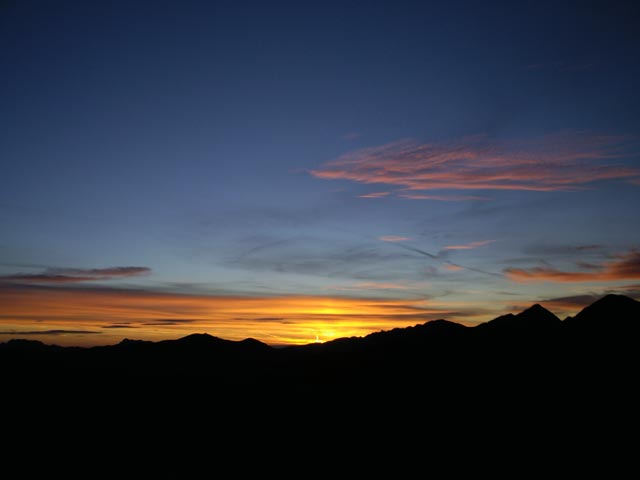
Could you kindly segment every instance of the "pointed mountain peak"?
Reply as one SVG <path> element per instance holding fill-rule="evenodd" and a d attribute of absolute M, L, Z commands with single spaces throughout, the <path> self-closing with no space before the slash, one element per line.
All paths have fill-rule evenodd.
<path fill-rule="evenodd" d="M 539 313 L 550 312 L 540 304 L 537 303 L 524 310 L 522 313 L 527 312 L 534 312 Z"/>
<path fill-rule="evenodd" d="M 554 327 L 561 324 L 561 320 L 551 312 L 539 304 L 538 303 L 515 315 L 510 313 L 496 318 L 484 324 L 478 326 L 484 325 L 493 328 L 519 329 L 526 329 L 528 330 Z"/>
<path fill-rule="evenodd" d="M 608 294 L 586 307 L 573 317 L 565 320 L 567 324 L 572 326 L 591 327 L 618 325 L 619 327 L 623 324 L 637 327 L 640 323 L 640 302 L 624 295 Z"/>
<path fill-rule="evenodd" d="M 549 323 L 555 323 L 561 321 L 557 316 L 545 308 L 541 305 L 536 303 L 530 307 L 515 316 L 521 318 L 525 318 L 530 319 L 533 321 L 543 321 Z"/>

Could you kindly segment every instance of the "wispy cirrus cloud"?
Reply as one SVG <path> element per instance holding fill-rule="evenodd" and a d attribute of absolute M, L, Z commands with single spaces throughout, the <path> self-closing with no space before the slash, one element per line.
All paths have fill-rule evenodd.
<path fill-rule="evenodd" d="M 446 250 L 468 250 L 478 248 L 492 243 L 497 240 L 485 240 L 483 241 L 478 241 L 460 245 L 451 245 L 443 247 Z"/>
<path fill-rule="evenodd" d="M 207 332 L 225 339 L 240 340 L 250 337 L 270 343 L 286 344 L 312 342 L 318 334 L 323 340 L 346 336 L 362 335 L 375 331 L 403 326 L 410 326 L 432 319 L 447 317 L 453 320 L 469 314 L 458 307 L 426 299 L 420 294 L 406 298 L 388 298 L 357 295 L 294 296 L 189 295 L 154 291 L 115 289 L 104 287 L 92 288 L 70 285 L 54 288 L 36 285 L 0 285 L 0 331 L 9 338 L 30 335 L 44 339 L 49 335 L 84 332 L 87 336 L 80 339 L 60 340 L 72 344 L 104 344 L 120 340 L 125 333 L 131 339 L 157 340 L 176 337 L 196 332 Z M 372 282 L 369 287 L 383 287 Z M 99 334 L 99 338 L 92 338 L 92 333 Z"/>
<path fill-rule="evenodd" d="M 386 191 L 382 191 L 380 192 L 374 192 L 361 195 L 357 196 L 360 198 L 371 198 L 369 199 L 382 198 L 388 196 L 391 192 Z"/>
<path fill-rule="evenodd" d="M 385 236 L 381 236 L 377 238 L 380 240 L 386 242 L 398 242 L 409 241 L 413 239 L 410 237 L 394 235 L 387 235 Z"/>
<path fill-rule="evenodd" d="M 404 199 L 417 200 L 428 200 L 448 202 L 475 201 L 482 201 L 489 200 L 489 198 L 480 196 L 470 195 L 432 195 L 409 193 L 399 193 L 397 196 Z"/>
<path fill-rule="evenodd" d="M 586 134 L 548 135 L 534 140 L 510 141 L 492 141 L 483 137 L 464 138 L 454 142 L 421 144 L 413 140 L 406 140 L 350 152 L 309 172 L 317 178 L 328 180 L 347 180 L 363 184 L 381 184 L 396 187 L 395 194 L 403 198 L 412 199 L 454 201 L 487 199 L 483 197 L 418 193 L 436 190 L 485 190 L 568 191 L 582 189 L 597 181 L 616 179 L 624 179 L 636 182 L 640 176 L 640 169 L 613 163 L 634 153 L 634 139 L 629 137 Z"/>
<path fill-rule="evenodd" d="M 167 326 L 178 325 L 195 322 L 195 320 L 183 319 L 160 319 L 150 322 L 148 322 L 141 324 L 147 326 Z"/>
<path fill-rule="evenodd" d="M 605 291 L 605 293 L 621 294 L 629 296 L 635 299 L 640 299 L 640 284 L 632 284 L 630 285 L 618 286 L 612 289 Z"/>
<path fill-rule="evenodd" d="M 464 267 L 461 266 L 456 264 L 449 263 L 445 263 L 443 266 L 444 269 L 453 272 L 455 272 L 464 270 Z"/>
<path fill-rule="evenodd" d="M 615 259 L 598 265 L 589 265 L 589 271 L 565 271 L 546 266 L 527 269 L 508 268 L 504 270 L 505 276 L 511 280 L 519 282 L 540 282 L 542 281 L 564 283 L 570 283 L 640 279 L 640 251 L 634 250 L 626 253 L 617 255 Z"/>
<path fill-rule="evenodd" d="M 556 297 L 540 300 L 539 303 L 554 309 L 562 311 L 574 311 L 576 312 L 598 300 L 603 295 L 591 294 L 582 294 L 580 295 L 575 295 L 559 297 Z"/>
<path fill-rule="evenodd" d="M 405 290 L 411 288 L 409 285 L 399 283 L 385 282 L 360 282 L 350 285 L 342 285 L 327 287 L 331 290 L 353 291 L 364 290 Z"/>
<path fill-rule="evenodd" d="M 0 331 L 0 335 L 17 336 L 48 335 L 46 336 L 65 335 L 87 335 L 100 334 L 103 332 L 91 330 L 75 330 L 55 329 L 53 330 L 20 330 Z"/>
<path fill-rule="evenodd" d="M 582 244 L 578 245 L 560 244 L 538 244 L 534 245 L 530 245 L 524 248 L 524 252 L 528 254 L 549 256 L 552 255 L 576 255 L 578 254 L 583 255 L 587 253 L 598 253 L 602 250 L 604 246 L 599 244 Z"/>
<path fill-rule="evenodd" d="M 23 273 L 18 273 L 10 275 L 0 276 L 0 282 L 17 283 L 37 283 L 54 284 L 77 283 L 110 280 L 120 278 L 132 277 L 144 275 L 150 273 L 151 269 L 147 267 L 129 266 L 123 267 L 115 267 L 92 269 L 54 268 L 49 268 L 40 273 L 31 274 Z"/>

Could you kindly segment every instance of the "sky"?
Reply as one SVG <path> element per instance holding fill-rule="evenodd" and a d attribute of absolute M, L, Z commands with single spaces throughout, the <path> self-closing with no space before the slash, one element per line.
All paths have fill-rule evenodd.
<path fill-rule="evenodd" d="M 232 341 L 252 337 L 272 345 L 302 344 L 408 326 L 440 318 L 472 325 L 540 303 L 563 319 L 611 291 L 640 299 L 640 12 L 637 2 L 625 1 L 310 1 L 69 1 L 7 0 L 0 3 L 0 339 L 27 338 L 63 345 L 111 345 L 125 338 L 158 340 L 205 332 Z"/>

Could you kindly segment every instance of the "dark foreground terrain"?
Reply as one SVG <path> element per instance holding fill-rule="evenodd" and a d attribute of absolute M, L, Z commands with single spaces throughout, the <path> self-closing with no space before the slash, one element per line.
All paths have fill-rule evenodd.
<path fill-rule="evenodd" d="M 114 346 L 86 348 L 65 348 L 27 340 L 12 340 L 0 345 L 0 361 L 4 385 L 9 395 L 29 388 L 92 389 L 195 388 L 218 399 L 248 392 L 264 396 L 285 391 L 293 395 L 346 395 L 363 391 L 373 394 L 403 396 L 413 402 L 421 398 L 462 394 L 471 399 L 482 399 L 499 391 L 503 394 L 553 395 L 569 391 L 589 393 L 592 388 L 616 392 L 635 385 L 640 357 L 637 334 L 640 330 L 640 303 L 625 296 L 608 295 L 587 307 L 574 317 L 561 320 L 538 304 L 516 315 L 509 314 L 472 328 L 444 320 L 432 321 L 412 327 L 374 333 L 361 338 L 344 338 L 326 343 L 292 347 L 274 348 L 255 340 L 230 341 L 204 334 L 196 334 L 175 340 L 151 342 L 125 340 Z"/>
<path fill-rule="evenodd" d="M 449 472 L 512 472 L 515 464 L 518 472 L 575 475 L 577 466 L 588 473 L 597 465 L 601 474 L 627 473 L 637 457 L 634 439 L 640 423 L 638 413 L 640 303 L 627 297 L 608 295 L 573 317 L 561 320 L 539 305 L 471 328 L 443 320 L 324 343 L 276 349 L 252 339 L 236 342 L 201 334 L 156 343 L 125 340 L 114 346 L 89 348 L 63 348 L 26 340 L 13 340 L 0 345 L 0 402 L 4 440 L 17 454 L 27 454 L 37 445 L 69 454 L 69 438 L 77 451 L 119 452 L 136 457 L 153 445 L 154 462 L 163 466 L 177 448 L 200 452 L 200 457 L 219 462 L 267 452 L 280 469 L 293 461 L 311 465 L 320 457 L 348 459 L 362 476 L 360 455 L 366 455 L 368 471 L 377 476 L 384 461 L 394 465 L 387 473 L 401 478 L 438 463 Z M 248 457 L 233 468 L 250 468 L 252 459 Z M 107 450 L 94 449 L 97 444 L 107 444 Z"/>

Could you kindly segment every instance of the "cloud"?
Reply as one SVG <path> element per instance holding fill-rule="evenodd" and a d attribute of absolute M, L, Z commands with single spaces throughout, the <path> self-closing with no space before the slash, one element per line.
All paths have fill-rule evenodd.
<path fill-rule="evenodd" d="M 560 297 L 555 297 L 542 300 L 539 302 L 551 309 L 558 309 L 563 311 L 568 310 L 577 311 L 593 303 L 603 296 L 602 295 L 590 294 L 583 294 L 581 295 L 566 296 Z"/>
<path fill-rule="evenodd" d="M 445 246 L 444 249 L 449 250 L 468 250 L 477 248 L 483 246 L 487 245 L 496 241 L 497 240 L 486 240 L 484 241 L 480 241 L 472 242 L 468 244 L 460 245 L 455 245 Z"/>
<path fill-rule="evenodd" d="M 544 281 L 562 283 L 572 283 L 600 281 L 610 281 L 636 279 L 640 279 L 640 251 L 633 250 L 628 253 L 617 255 L 615 260 L 609 261 L 598 266 L 590 265 L 594 268 L 587 272 L 564 271 L 549 267 L 537 267 L 529 269 L 524 269 L 508 268 L 504 270 L 506 277 L 513 281 L 522 282 L 537 282 Z"/>
<path fill-rule="evenodd" d="M 529 254 L 546 256 L 551 255 L 564 255 L 583 254 L 591 252 L 595 253 L 603 249 L 604 245 L 595 244 L 577 245 L 541 244 L 539 245 L 532 245 L 524 248 L 524 252 Z"/>
<path fill-rule="evenodd" d="M 13 330 L 11 331 L 0 331 L 0 335 L 24 336 L 31 335 L 67 335 L 71 334 L 74 335 L 97 334 L 101 334 L 102 332 L 90 330 L 27 330 Z"/>
<path fill-rule="evenodd" d="M 417 200 L 424 200 L 445 201 L 450 202 L 473 201 L 485 201 L 489 198 L 480 196 L 458 195 L 431 195 L 421 194 L 399 193 L 398 197 L 406 199 Z"/>
<path fill-rule="evenodd" d="M 565 296 L 545 298 L 539 300 L 536 302 L 541 304 L 546 308 L 560 316 L 563 315 L 573 315 L 604 296 L 608 291 L 596 293 L 594 292 Z M 509 311 L 514 311 L 523 310 L 531 306 L 531 302 L 520 302 L 509 307 Z"/>
<path fill-rule="evenodd" d="M 327 288 L 334 290 L 342 290 L 346 291 L 357 290 L 405 290 L 411 287 L 407 286 L 409 285 L 387 282 L 362 282 L 351 285 L 347 285 L 333 286 Z"/>
<path fill-rule="evenodd" d="M 444 264 L 443 267 L 445 270 L 452 271 L 459 271 L 464 270 L 464 268 L 456 264 L 446 263 L 448 264 Z"/>
<path fill-rule="evenodd" d="M 392 299 L 379 296 L 372 298 L 360 296 L 233 296 L 193 295 L 137 290 L 99 288 L 81 288 L 76 285 L 53 287 L 0 285 L 0 326 L 4 335 L 18 337 L 24 332 L 28 335 L 62 335 L 66 333 L 87 334 L 81 340 L 73 340 L 73 344 L 110 343 L 122 334 L 123 330 L 102 327 L 122 326 L 127 323 L 141 327 L 126 331 L 141 339 L 155 339 L 174 338 L 178 335 L 204 331 L 221 338 L 239 340 L 251 337 L 271 343 L 284 344 L 312 342 L 318 334 L 325 340 L 333 338 L 364 335 L 370 332 L 404 326 L 411 326 L 429 319 L 446 317 L 453 320 L 462 314 L 460 308 L 425 299 L 423 293 L 411 298 Z M 191 320 L 181 325 L 173 319 Z M 93 333 L 100 334 L 100 338 L 89 338 Z M 144 323 L 156 325 L 144 329 Z M 46 330 L 37 330 L 44 325 L 48 326 Z"/>
<path fill-rule="evenodd" d="M 479 273 L 486 275 L 502 278 L 502 274 L 497 273 L 465 265 L 457 264 L 452 262 L 445 263 L 451 267 L 447 270 L 456 271 L 462 269 Z M 393 242 L 391 244 L 409 251 L 414 252 L 428 258 L 435 260 L 440 260 L 442 251 L 437 255 L 433 254 L 422 249 L 403 244 L 404 243 Z M 438 273 L 436 267 L 428 266 L 425 272 L 429 275 L 434 276 Z"/>
<path fill-rule="evenodd" d="M 374 192 L 366 194 L 360 195 L 357 197 L 362 198 L 381 198 L 389 195 L 390 193 L 391 192 L 382 191 L 380 192 Z"/>
<path fill-rule="evenodd" d="M 157 321 L 143 323 L 142 325 L 147 326 L 162 326 L 179 325 L 187 323 L 191 323 L 196 320 L 178 319 L 162 319 Z"/>
<path fill-rule="evenodd" d="M 409 241 L 413 239 L 409 237 L 408 237 L 393 235 L 387 235 L 385 236 L 381 236 L 377 238 L 380 240 L 386 242 L 398 242 Z"/>
<path fill-rule="evenodd" d="M 640 174 L 640 169 L 610 162 L 630 155 L 631 137 L 583 134 L 566 134 L 562 135 L 551 135 L 528 141 L 491 141 L 482 137 L 464 138 L 454 142 L 422 144 L 412 140 L 406 140 L 350 152 L 309 172 L 317 178 L 328 180 L 347 180 L 363 184 L 378 184 L 394 186 L 398 195 L 404 198 L 415 199 L 456 201 L 478 198 L 415 193 L 436 190 L 490 190 L 551 191 L 571 191 L 585 188 L 591 183 L 604 180 L 637 178 Z"/>
<path fill-rule="evenodd" d="M 621 294 L 629 296 L 636 299 L 640 299 L 640 284 L 633 284 L 629 285 L 619 286 L 618 287 L 605 291 L 605 294 L 613 293 L 614 294 Z"/>
<path fill-rule="evenodd" d="M 415 264 L 412 260 L 412 255 L 401 249 L 388 249 L 387 245 L 402 245 L 404 242 L 384 242 L 356 244 L 351 243 L 328 242 L 318 237 L 296 237 L 285 243 L 274 243 L 268 248 L 253 248 L 227 260 L 227 265 L 256 272 L 294 273 L 326 278 L 346 278 L 367 281 L 387 281 L 405 277 L 415 273 Z"/>
<path fill-rule="evenodd" d="M 19 273 L 10 275 L 0 276 L 0 282 L 17 283 L 48 283 L 52 284 L 79 283 L 90 281 L 101 281 L 121 278 L 138 276 L 150 273 L 151 269 L 147 267 L 127 266 L 125 267 L 113 267 L 98 269 L 49 268 L 42 273 L 30 274 Z"/>

